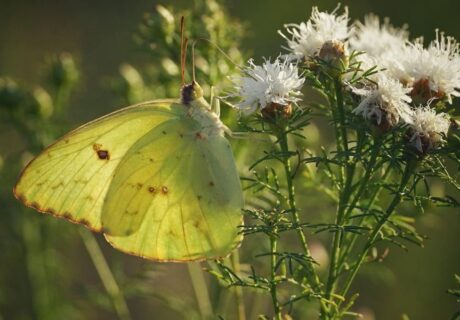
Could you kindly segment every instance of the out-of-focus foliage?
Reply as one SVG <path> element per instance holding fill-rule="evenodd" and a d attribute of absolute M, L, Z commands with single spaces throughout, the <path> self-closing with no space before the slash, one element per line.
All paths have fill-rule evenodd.
<path fill-rule="evenodd" d="M 145 14 L 143 21 L 135 35 L 135 40 L 138 45 L 148 56 L 150 61 L 147 65 L 137 68 L 129 64 L 123 64 L 120 68 L 120 78 L 113 81 L 113 86 L 123 97 L 126 103 L 131 104 L 149 99 L 168 98 L 175 98 L 179 96 L 179 84 L 181 79 L 180 50 L 181 44 L 180 17 L 185 17 L 185 36 L 189 39 L 188 46 L 188 57 L 185 69 L 187 82 L 191 82 L 192 66 L 192 47 L 194 47 L 196 72 L 196 78 L 205 91 L 205 95 L 210 95 L 210 86 L 216 86 L 221 89 L 228 76 L 233 73 L 237 66 L 242 64 L 244 57 L 244 53 L 238 46 L 242 39 L 244 27 L 239 22 L 229 16 L 225 7 L 215 0 L 199 0 L 193 2 L 191 9 L 177 10 L 172 7 L 160 5 L 156 6 L 154 12 Z"/>

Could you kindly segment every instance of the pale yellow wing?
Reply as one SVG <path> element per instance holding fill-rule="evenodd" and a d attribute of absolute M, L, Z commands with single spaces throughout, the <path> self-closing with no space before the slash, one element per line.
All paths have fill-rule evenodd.
<path fill-rule="evenodd" d="M 228 255 L 242 240 L 239 227 L 243 224 L 242 217 L 243 198 L 239 179 L 229 143 L 222 135 L 216 135 L 205 137 L 200 134 L 201 126 L 189 117 L 166 122 L 140 139 L 129 151 L 119 165 L 106 198 L 106 203 L 103 209 L 102 221 L 107 240 L 116 248 L 124 252 L 145 258 L 161 261 L 186 261 L 216 258 Z"/>
<path fill-rule="evenodd" d="M 48 213 L 85 225 L 90 228 L 97 231 L 101 231 L 101 215 L 103 202 L 114 175 L 115 170 L 129 149 L 142 137 L 158 125 L 173 118 L 182 117 L 186 111 L 182 105 L 175 104 L 173 100 L 157 100 L 122 109 L 84 125 L 69 133 L 47 148 L 27 165 L 14 189 L 15 196 L 27 205 L 41 212 Z"/>

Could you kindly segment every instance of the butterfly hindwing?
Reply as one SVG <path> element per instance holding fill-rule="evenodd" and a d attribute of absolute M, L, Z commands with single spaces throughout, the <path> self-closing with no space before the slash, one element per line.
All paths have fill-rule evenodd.
<path fill-rule="evenodd" d="M 102 223 L 107 240 L 119 250 L 142 257 L 162 261 L 187 261 L 214 258 L 225 256 L 241 242 L 238 226 L 242 224 L 242 213 L 243 201 L 240 183 L 228 141 L 221 135 L 204 136 L 200 134 L 200 125 L 188 116 L 180 119 L 171 120 L 154 129 L 137 142 L 129 151 L 119 165 L 107 195 L 102 217 Z"/>
<path fill-rule="evenodd" d="M 178 117 L 184 112 L 183 108 L 174 108 L 174 100 L 158 100 L 122 109 L 84 125 L 71 132 L 46 149 L 25 168 L 14 190 L 15 195 L 27 205 L 40 211 L 66 218 L 74 222 L 81 223 L 94 230 L 101 230 L 101 216 L 103 201 L 113 177 L 115 169 L 133 144 L 156 126 L 172 118 Z"/>

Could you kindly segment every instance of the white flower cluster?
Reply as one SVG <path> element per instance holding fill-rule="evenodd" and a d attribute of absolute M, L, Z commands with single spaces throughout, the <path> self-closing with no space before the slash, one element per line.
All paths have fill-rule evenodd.
<path fill-rule="evenodd" d="M 339 9 L 338 6 L 332 13 L 320 12 L 317 7 L 313 7 L 311 17 L 307 22 L 303 22 L 299 24 L 289 24 L 285 25 L 286 31 L 292 38 L 290 39 L 280 31 L 279 33 L 287 40 L 288 50 L 297 57 L 307 58 L 307 59 L 318 55 L 322 47 L 326 42 L 333 41 L 345 41 L 351 34 L 351 30 L 348 26 L 349 19 L 348 16 L 348 9 L 345 7 L 343 15 L 335 15 Z"/>
<path fill-rule="evenodd" d="M 242 70 L 245 75 L 231 78 L 234 83 L 237 91 L 229 96 L 234 97 L 238 97 L 242 99 L 236 106 L 241 110 L 248 113 L 253 112 L 259 107 L 262 109 L 271 103 L 275 103 L 281 105 L 286 105 L 300 101 L 301 90 L 305 80 L 300 73 L 296 62 L 292 62 L 291 57 L 287 56 L 282 57 L 280 56 L 272 62 L 266 59 L 262 65 L 256 65 L 253 60 L 249 60 L 249 65 Z"/>
<path fill-rule="evenodd" d="M 353 50 L 365 51 L 363 65 L 369 67 L 372 62 L 379 69 L 384 70 L 370 78 L 375 84 L 369 89 L 354 89 L 355 93 L 362 96 L 362 102 L 354 111 L 368 119 L 371 114 L 381 115 L 383 110 L 388 119 L 396 120 L 395 115 L 399 115 L 399 119 L 409 126 L 413 135 L 411 140 L 416 148 L 421 153 L 443 141 L 442 137 L 447 134 L 450 125 L 449 116 L 443 113 L 438 113 L 428 105 L 433 101 L 438 99 L 452 104 L 452 96 L 458 96 L 460 85 L 460 63 L 459 44 L 453 39 L 436 30 L 436 39 L 431 42 L 428 47 L 424 47 L 422 37 L 410 42 L 407 27 L 400 29 L 391 26 L 386 19 L 382 25 L 376 16 L 368 16 L 364 23 L 356 22 L 355 32 L 348 43 Z M 371 102 L 376 96 L 380 96 L 381 105 Z M 412 101 L 412 106 L 408 105 Z"/>
<path fill-rule="evenodd" d="M 304 80 L 297 67 L 297 63 L 306 63 L 304 67 L 309 67 L 318 58 L 324 60 L 321 55 L 340 53 L 347 56 L 349 51 L 363 53 L 353 56 L 350 66 L 359 64 L 359 70 L 343 74 L 342 78 L 345 82 L 373 67 L 377 72 L 368 76 L 366 81 L 360 81 L 350 86 L 353 93 L 361 97 L 361 103 L 352 111 L 379 126 L 393 127 L 399 123 L 407 125 L 413 134 L 412 139 L 419 151 L 424 151 L 422 144 L 430 142 L 430 146 L 435 146 L 447 132 L 449 127 L 449 116 L 443 113 L 438 113 L 428 106 L 435 100 L 452 104 L 452 98 L 460 95 L 460 44 L 454 39 L 436 30 L 436 38 L 428 46 L 424 46 L 422 37 L 410 42 L 408 27 L 397 28 L 392 26 L 386 18 L 382 23 L 377 16 L 368 15 L 363 22 L 356 22 L 350 26 L 347 7 L 339 14 L 339 6 L 332 13 L 320 12 L 315 6 L 308 20 L 299 24 L 286 24 L 284 32 L 279 31 L 288 44 L 284 47 L 290 53 L 283 58 L 279 57 L 273 62 L 269 60 L 258 66 L 250 59 L 248 67 L 244 68 L 244 76 L 232 79 L 236 86 L 237 91 L 233 96 L 241 97 L 241 102 L 237 105 L 240 109 L 251 112 L 259 108 L 263 109 L 272 103 L 284 105 L 298 102 Z"/>

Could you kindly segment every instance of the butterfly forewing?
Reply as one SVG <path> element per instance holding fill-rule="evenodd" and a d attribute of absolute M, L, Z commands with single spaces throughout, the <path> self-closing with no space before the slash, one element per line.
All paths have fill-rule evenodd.
<path fill-rule="evenodd" d="M 113 177 L 114 172 L 120 161 L 135 142 L 158 125 L 183 113 L 183 108 L 173 108 L 173 101 L 166 100 L 146 103 L 123 109 L 89 123 L 71 132 L 46 149 L 25 168 L 14 190 L 15 195 L 27 205 L 43 212 L 66 218 L 74 222 L 81 223 L 94 230 L 101 230 L 101 216 L 103 201 Z"/>

